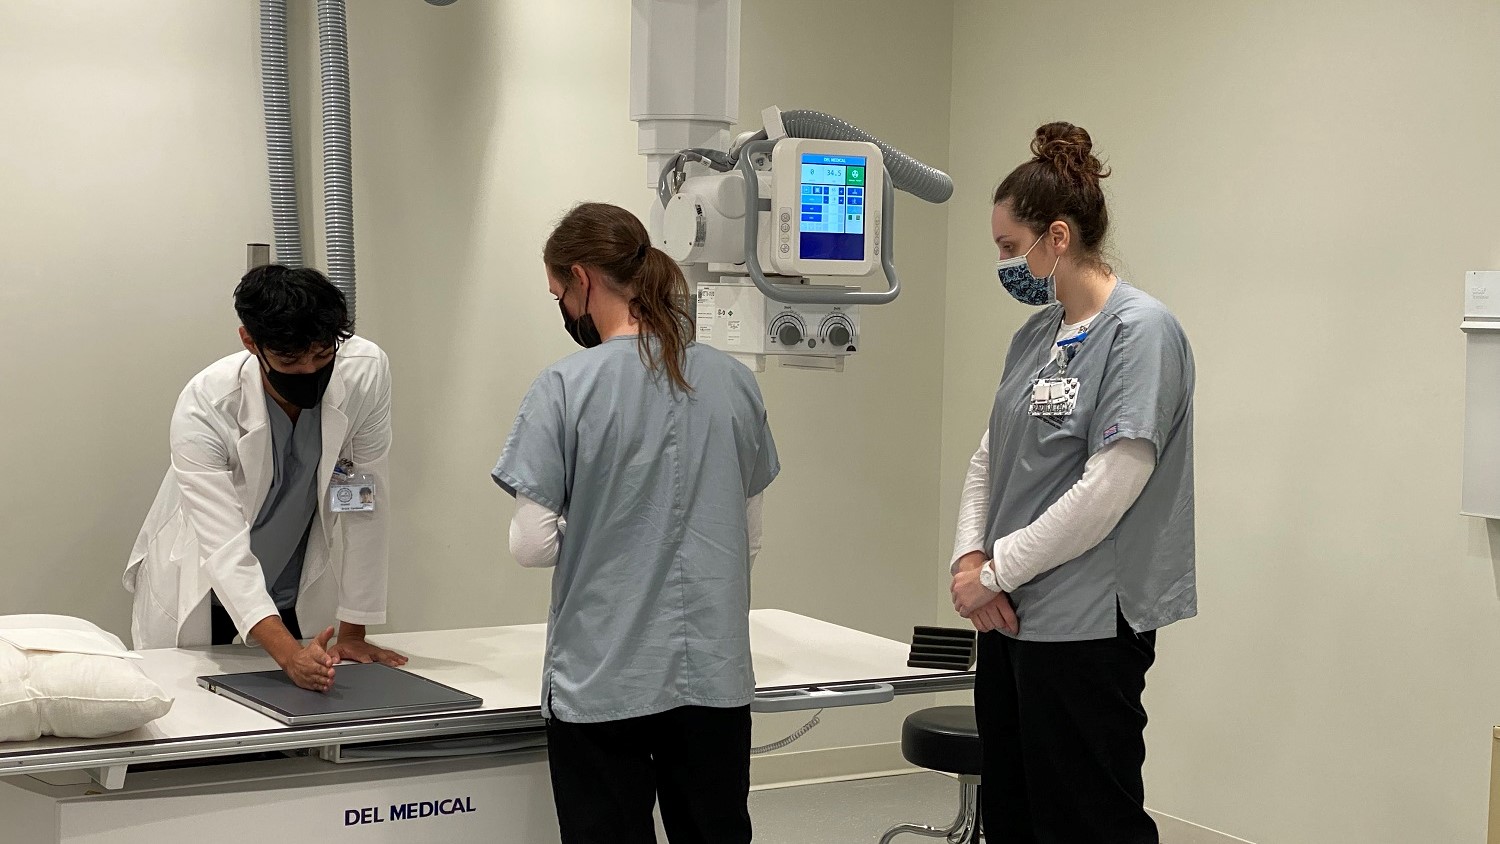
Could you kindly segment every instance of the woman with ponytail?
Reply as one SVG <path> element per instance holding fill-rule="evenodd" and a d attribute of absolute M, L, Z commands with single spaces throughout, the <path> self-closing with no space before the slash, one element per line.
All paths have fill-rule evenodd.
<path fill-rule="evenodd" d="M 1002 181 L 993 198 L 992 223 L 1000 285 L 1019 302 L 1037 309 L 1011 340 L 989 424 L 972 459 L 961 501 L 951 588 L 955 609 L 980 631 L 974 707 L 983 746 L 983 821 L 989 840 L 1026 844 L 1158 844 L 1157 829 L 1144 808 L 1144 678 L 1155 657 L 1155 630 L 1196 614 L 1193 467 L 1193 356 L 1182 327 L 1162 303 L 1117 277 L 1101 255 L 1109 220 L 1100 180 L 1107 176 L 1086 131 L 1065 122 L 1039 127 L 1031 147 L 1033 156 Z"/>
<path fill-rule="evenodd" d="M 658 802 L 670 842 L 750 842 L 748 810 L 750 711 L 754 688 L 748 632 L 750 568 L 760 543 L 760 496 L 780 470 L 758 385 L 749 369 L 721 352 L 694 343 L 689 291 L 679 266 L 653 245 L 638 218 L 617 206 L 589 203 L 576 206 L 559 222 L 542 251 L 547 278 L 569 335 L 585 349 L 549 367 L 533 382 L 492 476 L 518 503 L 510 531 L 511 552 L 524 567 L 555 567 L 543 685 L 553 789 L 564 844 L 655 842 L 653 808 Z"/>

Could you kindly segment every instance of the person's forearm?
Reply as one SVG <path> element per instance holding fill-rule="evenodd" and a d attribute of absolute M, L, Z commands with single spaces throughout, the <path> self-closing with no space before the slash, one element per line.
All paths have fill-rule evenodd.
<path fill-rule="evenodd" d="M 1013 591 L 1036 577 L 1082 555 L 1107 537 L 1134 503 L 1146 485 L 1155 467 L 1155 447 L 1147 440 L 1127 439 L 1113 442 L 1088 460 L 1082 478 L 1030 525 L 998 540 L 993 550 L 995 579 L 1003 591 Z"/>
<path fill-rule="evenodd" d="M 509 546 L 513 556 L 521 566 L 529 568 L 548 568 L 556 565 L 560 546 L 561 519 L 558 514 L 523 495 L 516 495 L 517 509 L 511 524 L 509 536 Z"/>
<path fill-rule="evenodd" d="M 746 512 L 749 562 L 752 568 L 762 548 L 763 526 L 763 495 L 757 495 L 747 500 L 747 508 Z"/>
<path fill-rule="evenodd" d="M 343 642 L 354 640 L 364 640 L 366 635 L 366 629 L 365 625 L 340 621 L 337 640 Z"/>
<path fill-rule="evenodd" d="M 293 638 L 279 615 L 265 617 L 251 628 L 251 637 L 284 669 L 296 653 L 302 649 L 300 643 Z"/>
<path fill-rule="evenodd" d="M 989 560 L 983 551 L 972 551 L 960 557 L 953 565 L 953 572 L 974 571 L 982 567 Z"/>
<path fill-rule="evenodd" d="M 979 449 L 972 455 L 961 496 L 953 555 L 951 559 L 950 572 L 955 574 L 960 570 L 959 561 L 973 552 L 985 550 L 984 540 L 987 524 L 990 492 L 989 469 L 989 435 L 987 431 L 981 438 Z"/>

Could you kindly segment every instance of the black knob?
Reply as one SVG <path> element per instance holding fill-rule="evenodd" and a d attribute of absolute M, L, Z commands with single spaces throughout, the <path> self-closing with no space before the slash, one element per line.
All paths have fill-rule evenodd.
<path fill-rule="evenodd" d="M 782 325 L 778 331 L 778 338 L 782 345 L 789 347 L 799 345 L 803 338 L 800 327 L 790 321 Z"/>
<path fill-rule="evenodd" d="M 836 323 L 830 327 L 827 333 L 828 340 L 832 345 L 841 347 L 846 346 L 852 341 L 852 335 L 849 327 L 841 323 Z"/>

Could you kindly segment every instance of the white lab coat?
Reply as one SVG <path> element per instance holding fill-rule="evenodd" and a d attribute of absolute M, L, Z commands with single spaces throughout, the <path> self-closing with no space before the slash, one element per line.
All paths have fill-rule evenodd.
<path fill-rule="evenodd" d="M 209 645 L 211 638 L 209 593 L 215 590 L 243 637 L 262 619 L 278 614 L 250 545 L 250 527 L 267 497 L 274 469 L 271 432 L 259 359 L 241 351 L 211 365 L 193 378 L 180 395 L 170 426 L 171 464 L 131 553 L 122 580 L 133 596 L 132 635 L 136 649 Z M 321 408 L 322 454 L 319 466 L 319 503 L 307 545 L 296 612 L 303 633 L 311 637 L 337 620 L 367 626 L 385 623 L 388 571 L 390 380 L 387 356 L 376 344 L 355 336 L 342 344 Z M 328 491 L 338 459 L 353 461 L 355 473 L 374 475 L 377 505 L 374 512 L 330 513 Z"/>

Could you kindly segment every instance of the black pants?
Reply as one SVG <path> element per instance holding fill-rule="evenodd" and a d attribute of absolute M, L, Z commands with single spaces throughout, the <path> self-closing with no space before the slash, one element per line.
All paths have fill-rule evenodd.
<path fill-rule="evenodd" d="M 211 645 L 223 645 L 232 644 L 238 632 L 230 615 L 221 605 L 211 602 Z M 285 610 L 280 613 L 284 624 L 294 639 L 302 640 L 302 636 L 296 616 L 295 610 Z"/>
<path fill-rule="evenodd" d="M 656 841 L 652 809 L 659 799 L 663 825 L 671 844 L 741 844 L 752 841 L 748 805 L 751 714 L 748 707 L 730 708 L 682 707 L 656 715 L 605 723 L 577 724 L 551 719 L 547 727 L 549 760 L 562 844 L 633 844 Z"/>
<path fill-rule="evenodd" d="M 983 743 L 982 808 L 988 840 L 1012 844 L 1159 844 L 1155 823 L 1145 811 L 1142 769 L 1145 758 L 1144 730 L 1148 719 L 1141 701 L 1146 674 L 1154 660 L 1155 633 L 1134 634 L 1121 617 L 1115 638 L 1080 642 L 1029 642 L 1010 639 L 997 632 L 980 634 L 975 696 L 977 723 Z"/>

